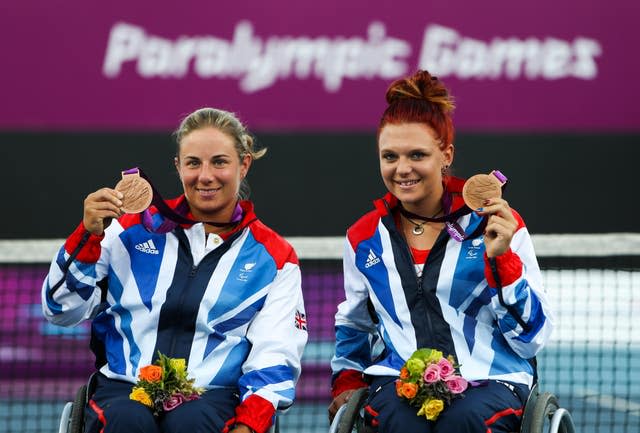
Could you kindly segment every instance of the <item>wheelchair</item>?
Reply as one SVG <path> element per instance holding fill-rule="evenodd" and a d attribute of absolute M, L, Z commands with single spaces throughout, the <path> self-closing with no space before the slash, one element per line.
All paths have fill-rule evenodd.
<path fill-rule="evenodd" d="M 96 373 L 93 373 L 89 379 L 87 384 L 82 385 L 77 391 L 74 400 L 67 402 L 63 408 L 60 420 L 58 433 L 84 433 L 84 411 L 87 404 L 95 389 L 95 381 L 94 377 Z M 278 416 L 276 416 L 274 422 L 266 433 L 279 433 L 279 427 Z"/>
<path fill-rule="evenodd" d="M 547 392 L 541 394 L 536 383 L 533 387 L 525 404 L 519 433 L 575 433 L 575 427 L 569 411 L 559 406 L 558 399 L 554 394 Z M 330 427 L 329 433 L 370 433 L 370 429 L 365 426 L 362 413 L 368 394 L 368 388 L 360 388 L 354 392 L 348 402 L 339 408 Z"/>

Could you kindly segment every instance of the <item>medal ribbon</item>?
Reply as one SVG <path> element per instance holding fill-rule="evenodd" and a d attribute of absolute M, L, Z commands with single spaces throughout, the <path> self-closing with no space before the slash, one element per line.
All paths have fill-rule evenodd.
<path fill-rule="evenodd" d="M 170 232 L 176 227 L 181 224 L 193 225 L 199 222 L 217 227 L 227 227 L 236 224 L 242 220 L 243 212 L 238 202 L 229 222 L 197 221 L 189 218 L 184 215 L 189 211 L 188 204 L 186 200 L 179 204 L 175 210 L 168 206 L 157 189 L 143 171 L 137 167 L 122 171 L 122 175 L 137 174 L 148 182 L 153 192 L 153 196 L 151 204 L 155 206 L 160 214 L 165 218 L 161 225 L 156 228 L 153 227 L 153 216 L 148 208 L 142 212 L 142 222 L 147 230 L 158 234 Z"/>

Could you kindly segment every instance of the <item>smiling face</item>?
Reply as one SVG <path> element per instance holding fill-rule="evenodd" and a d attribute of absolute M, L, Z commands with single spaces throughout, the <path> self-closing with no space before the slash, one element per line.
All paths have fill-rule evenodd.
<path fill-rule="evenodd" d="M 191 131 L 180 140 L 179 153 L 175 160 L 175 164 L 183 186 L 184 192 L 194 218 L 204 221 L 226 222 L 230 220 L 237 201 L 239 188 L 242 180 L 246 175 L 251 163 L 251 156 L 247 154 L 241 160 L 232 137 L 213 127 L 205 127 Z"/>
<path fill-rule="evenodd" d="M 444 166 L 449 166 L 453 159 L 453 144 L 448 144 L 442 147 L 432 128 L 425 124 L 419 123 L 403 123 L 399 124 L 387 124 L 380 130 L 378 148 L 381 175 L 386 188 L 401 201 L 403 205 L 408 211 L 425 216 L 430 216 L 439 211 L 443 190 L 442 179 L 442 170 Z"/>

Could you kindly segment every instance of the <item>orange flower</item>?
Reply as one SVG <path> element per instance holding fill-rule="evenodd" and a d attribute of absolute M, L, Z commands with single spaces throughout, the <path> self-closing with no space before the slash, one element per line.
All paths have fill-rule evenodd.
<path fill-rule="evenodd" d="M 408 369 L 404 367 L 402 367 L 400 371 L 400 376 L 399 374 L 400 379 L 408 379 L 410 375 Z"/>
<path fill-rule="evenodd" d="M 151 382 L 157 382 L 162 379 L 163 371 L 161 367 L 156 365 L 148 365 L 140 369 L 139 379 Z"/>
<path fill-rule="evenodd" d="M 418 385 L 414 383 L 403 383 L 402 388 L 402 395 L 408 399 L 411 399 L 415 397 L 417 393 L 418 389 Z"/>
<path fill-rule="evenodd" d="M 396 380 L 395 384 L 396 388 L 396 392 L 398 396 L 399 397 L 403 397 L 402 391 L 403 381 L 399 380 Z"/>

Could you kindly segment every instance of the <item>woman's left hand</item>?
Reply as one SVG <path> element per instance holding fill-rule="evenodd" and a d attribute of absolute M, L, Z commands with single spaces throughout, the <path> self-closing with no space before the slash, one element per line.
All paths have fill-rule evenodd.
<path fill-rule="evenodd" d="M 518 227 L 518 223 L 513 214 L 511 209 L 506 201 L 501 198 L 486 199 L 482 210 L 475 211 L 480 215 L 488 216 L 488 220 L 484 235 L 484 241 L 486 252 L 488 257 L 495 257 L 504 253 L 509 249 L 512 238 Z"/>

